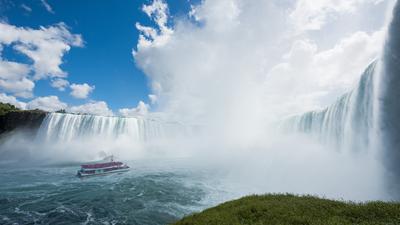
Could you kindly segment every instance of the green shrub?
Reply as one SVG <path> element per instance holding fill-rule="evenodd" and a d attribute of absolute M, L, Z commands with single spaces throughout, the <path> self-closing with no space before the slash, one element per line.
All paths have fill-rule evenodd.
<path fill-rule="evenodd" d="M 284 195 L 274 195 L 270 194 L 261 196 L 251 196 L 224 203 L 216 207 L 208 209 L 200 213 L 188 216 L 175 223 L 175 225 L 248 225 L 252 224 L 255 225 L 393 225 L 400 224 L 400 203 L 390 202 L 372 202 L 360 203 L 346 202 L 323 199 L 311 196 L 297 196 L 288 194 Z"/>
<path fill-rule="evenodd" d="M 0 115 L 3 115 L 11 111 L 19 111 L 20 109 L 13 105 L 8 103 L 0 103 Z"/>

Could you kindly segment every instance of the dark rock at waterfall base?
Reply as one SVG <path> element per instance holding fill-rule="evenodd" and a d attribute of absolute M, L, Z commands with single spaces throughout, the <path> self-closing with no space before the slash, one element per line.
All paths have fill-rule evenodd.
<path fill-rule="evenodd" d="M 47 112 L 40 110 L 20 110 L 16 109 L 11 111 L 6 112 L 2 115 L 0 115 L 0 135 L 10 132 L 18 130 L 25 130 L 29 131 L 36 132 L 40 126 L 43 120 L 47 116 Z"/>
<path fill-rule="evenodd" d="M 392 20 L 389 28 L 387 40 L 385 46 L 383 57 L 383 71 L 380 86 L 381 91 L 380 96 L 380 108 L 378 109 L 380 113 L 379 121 L 383 153 L 384 164 L 388 171 L 388 185 L 390 189 L 396 196 L 396 198 L 400 200 L 400 129 L 400 122 L 399 118 L 400 110 L 400 103 L 399 99 L 400 95 L 400 16 L 400 1 L 397 2 L 393 11 Z"/>

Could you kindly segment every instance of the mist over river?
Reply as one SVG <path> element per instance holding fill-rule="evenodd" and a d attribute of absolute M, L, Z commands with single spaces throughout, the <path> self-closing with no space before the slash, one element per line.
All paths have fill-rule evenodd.
<path fill-rule="evenodd" d="M 151 224 L 166 224 L 174 221 L 190 213 L 195 212 L 229 199 L 236 195 L 221 187 L 221 183 L 208 171 L 193 170 L 191 166 L 187 165 L 183 159 L 166 160 L 156 159 L 151 160 L 131 161 L 127 163 L 132 167 L 130 171 L 125 173 L 79 179 L 75 175 L 80 164 L 41 166 L 28 166 L 21 163 L 17 165 L 13 164 L 9 165 L 5 164 L 0 164 L 0 224 Z"/>
<path fill-rule="evenodd" d="M 62 111 L 44 113 L 37 129 L 9 129 L 0 136 L 0 224 L 169 224 L 187 215 L 245 195 L 254 194 L 277 193 L 309 194 L 332 199 L 361 202 L 374 200 L 387 201 L 400 200 L 400 47 L 400 1 L 391 1 L 388 22 L 376 35 L 382 35 L 382 41 L 367 43 L 381 50 L 374 52 L 375 59 L 367 62 L 358 79 L 351 88 L 346 85 L 341 97 L 331 101 L 323 107 L 314 107 L 314 98 L 334 91 L 343 84 L 326 89 L 322 83 L 338 82 L 336 75 L 328 76 L 332 59 L 326 60 L 326 54 L 317 54 L 317 48 L 308 41 L 302 41 L 296 55 L 292 50 L 280 57 L 287 61 L 266 74 L 267 54 L 273 54 L 276 49 L 262 46 L 281 46 L 274 42 L 286 38 L 284 26 L 269 26 L 267 19 L 261 36 L 258 26 L 260 19 L 269 13 L 273 15 L 278 14 L 273 1 L 265 1 L 263 6 L 270 11 L 265 12 L 251 1 L 242 1 L 243 12 L 233 4 L 213 6 L 216 1 L 203 1 L 190 12 L 198 10 L 214 23 L 180 21 L 174 29 L 169 29 L 167 6 L 163 1 L 153 1 L 153 5 L 143 6 L 143 10 L 161 28 L 160 32 L 136 23 L 141 34 L 137 49 L 133 54 L 138 67 L 148 76 L 154 102 L 158 101 L 160 110 L 133 116 L 119 116 Z M 129 165 L 131 170 L 124 173 L 80 179 L 75 175 L 81 164 L 98 160 L 110 155 Z M 232 10 L 230 18 L 220 17 L 220 13 L 205 13 L 209 9 Z M 323 62 L 321 67 L 315 59 L 306 70 L 302 65 L 313 58 L 307 51 Z M 23 112 L 29 116 L 30 111 L 13 109 L 14 115 Z M 300 84 L 322 77 L 310 86 Z M 233 22 L 227 25 L 216 23 L 220 20 Z M 318 86 L 315 92 L 306 92 L 314 85 Z M 345 61 L 339 65 L 344 68 L 352 63 Z M 271 29 L 281 35 L 269 35 Z M 365 50 L 357 44 L 356 52 Z M 309 75 L 297 77 L 298 71 Z M 317 63 L 323 70 L 314 71 Z M 207 43 L 217 44 L 205 49 Z M 123 112 L 139 111 L 126 108 Z"/>

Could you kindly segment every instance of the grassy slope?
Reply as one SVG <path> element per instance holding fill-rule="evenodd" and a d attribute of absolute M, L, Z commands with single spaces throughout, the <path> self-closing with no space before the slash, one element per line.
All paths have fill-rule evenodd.
<path fill-rule="evenodd" d="M 225 203 L 213 208 L 208 209 L 200 213 L 189 216 L 175 223 L 175 225 L 232 225 L 241 224 L 270 225 L 335 225 L 360 224 L 367 225 L 387 225 L 400 224 L 400 203 L 369 202 L 361 204 L 351 203 L 322 199 L 310 196 L 305 196 L 301 197 L 292 195 L 265 195 L 261 196 L 251 196 Z"/>

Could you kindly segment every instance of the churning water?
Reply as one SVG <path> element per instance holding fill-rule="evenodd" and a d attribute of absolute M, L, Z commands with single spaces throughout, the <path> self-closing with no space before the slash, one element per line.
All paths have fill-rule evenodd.
<path fill-rule="evenodd" d="M 53 113 L 48 115 L 40 128 L 35 141 L 29 142 L 22 136 L 15 135 L 6 140 L 1 147 L 0 172 L 0 224 L 167 224 L 185 215 L 233 198 L 252 193 L 281 192 L 324 195 L 333 198 L 342 198 L 350 200 L 400 199 L 400 102 L 400 2 L 395 7 L 382 57 L 367 68 L 356 88 L 327 109 L 294 117 L 283 123 L 285 128 L 295 133 L 308 133 L 320 141 L 276 134 L 275 130 L 251 143 L 236 142 L 229 136 L 197 135 L 192 128 L 176 123 L 166 123 L 146 118 L 125 118 L 62 114 Z M 80 162 L 95 159 L 102 151 L 117 155 L 122 159 L 129 159 L 132 170 L 126 173 L 80 180 L 74 176 Z M 35 159 L 41 166 L 24 162 Z M 225 126 L 220 130 L 230 132 Z M 71 164 L 60 164 L 67 161 Z"/>
<path fill-rule="evenodd" d="M 126 173 L 80 179 L 74 176 L 79 165 L 61 165 L 34 167 L 27 167 L 23 165 L 1 165 L 0 170 L 0 224 L 149 224 L 165 224 L 175 221 L 185 215 L 205 208 L 233 197 L 222 190 L 218 190 L 219 183 L 204 173 L 187 169 L 189 167 L 181 160 L 155 160 L 127 162 L 131 167 L 130 171 Z"/>

